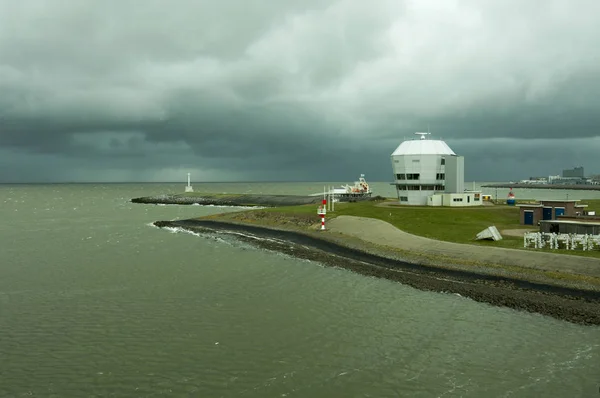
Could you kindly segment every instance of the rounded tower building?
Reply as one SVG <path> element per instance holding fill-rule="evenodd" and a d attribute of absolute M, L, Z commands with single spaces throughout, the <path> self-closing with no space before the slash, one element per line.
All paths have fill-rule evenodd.
<path fill-rule="evenodd" d="M 431 140 L 426 138 L 429 133 L 418 133 L 414 133 L 420 136 L 420 139 L 407 140 L 401 143 L 392 154 L 391 158 L 394 175 L 394 183 L 400 203 L 408 205 L 427 205 L 428 197 L 438 192 L 447 192 L 446 181 L 446 162 L 449 157 L 456 159 L 456 155 L 450 147 L 442 140 Z M 453 181 L 460 181 L 462 176 L 457 175 L 451 177 L 449 183 L 455 185 Z M 452 186 L 452 191 L 461 192 L 465 189 Z M 457 184 L 463 185 L 464 178 Z M 453 171 L 462 171 L 453 167 Z"/>

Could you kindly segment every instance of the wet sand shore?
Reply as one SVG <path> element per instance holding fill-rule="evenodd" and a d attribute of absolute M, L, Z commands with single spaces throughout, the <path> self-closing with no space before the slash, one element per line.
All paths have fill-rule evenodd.
<path fill-rule="evenodd" d="M 390 250 L 359 238 L 330 231 L 329 233 L 288 229 L 212 219 L 192 219 L 173 221 L 158 221 L 153 224 L 159 227 L 174 227 L 202 233 L 226 233 L 257 246 L 336 267 L 347 269 L 360 274 L 392 280 L 423 290 L 458 294 L 476 301 L 537 313 L 579 324 L 600 325 L 600 289 L 579 284 L 549 282 L 536 276 L 509 272 L 483 266 L 476 269 L 471 266 L 462 267 L 447 263 L 440 256 L 437 261 L 424 261 L 418 257 L 412 257 L 408 254 Z"/>

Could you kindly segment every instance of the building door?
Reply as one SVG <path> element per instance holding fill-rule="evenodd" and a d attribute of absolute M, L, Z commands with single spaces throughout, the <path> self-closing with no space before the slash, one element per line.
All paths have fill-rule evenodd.
<path fill-rule="evenodd" d="M 561 208 L 557 207 L 556 209 L 555 207 L 555 217 L 561 216 L 564 215 L 565 211 L 565 208 Z"/>
<path fill-rule="evenodd" d="M 543 220 L 552 220 L 552 207 L 544 207 L 543 210 Z"/>
<path fill-rule="evenodd" d="M 524 225 L 533 225 L 534 213 L 534 212 L 530 210 L 526 210 L 525 212 L 524 210 Z"/>

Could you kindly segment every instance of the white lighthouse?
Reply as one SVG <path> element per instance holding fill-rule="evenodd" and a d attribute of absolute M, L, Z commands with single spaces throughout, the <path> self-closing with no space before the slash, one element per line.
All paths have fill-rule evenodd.
<path fill-rule="evenodd" d="M 187 175 L 187 186 L 185 188 L 185 192 L 193 192 L 193 189 L 191 185 L 191 173 L 188 172 Z"/>

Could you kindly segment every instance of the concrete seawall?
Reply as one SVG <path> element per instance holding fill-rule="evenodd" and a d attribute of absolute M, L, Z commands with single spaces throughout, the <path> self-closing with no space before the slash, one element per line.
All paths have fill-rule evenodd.
<path fill-rule="evenodd" d="M 211 220 L 193 219 L 195 220 L 159 221 L 153 223 L 159 227 L 176 227 L 198 232 L 215 232 L 235 234 L 238 238 L 264 248 L 319 262 L 323 264 L 347 269 L 361 274 L 393 280 L 423 290 L 455 293 L 478 301 L 546 315 L 576 323 L 600 325 L 600 292 L 529 281 L 529 280 L 442 267 L 426 266 L 370 253 L 325 239 L 299 232 Z"/>

